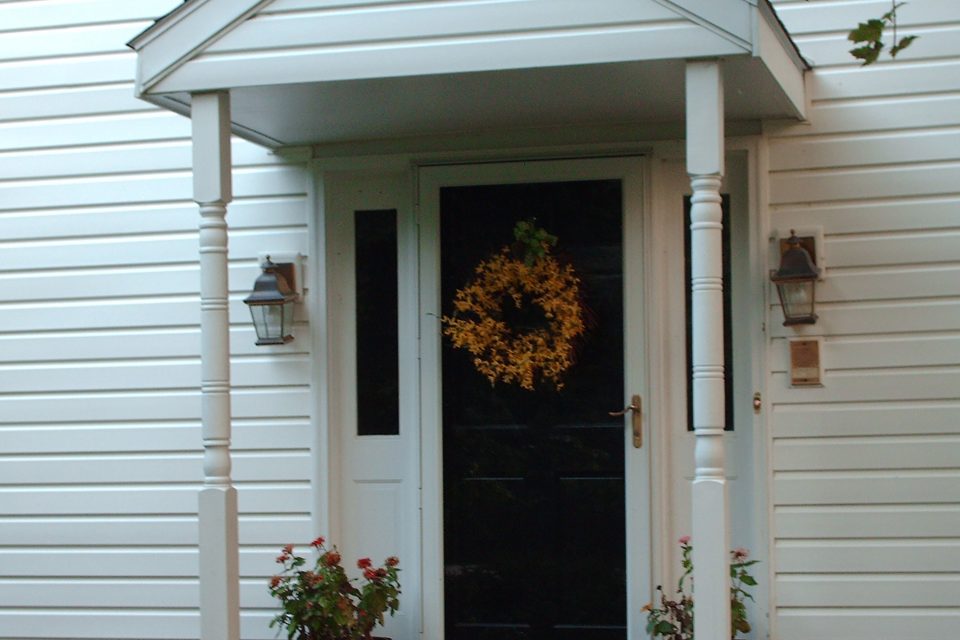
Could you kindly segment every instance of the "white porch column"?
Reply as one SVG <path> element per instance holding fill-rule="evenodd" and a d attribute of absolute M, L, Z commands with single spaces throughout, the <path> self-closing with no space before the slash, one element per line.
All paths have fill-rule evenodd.
<path fill-rule="evenodd" d="M 225 92 L 196 94 L 192 96 L 192 123 L 194 198 L 200 209 L 199 242 L 201 278 L 201 368 L 203 461 L 204 485 L 199 494 L 199 552 L 201 635 L 202 640 L 239 640 L 239 592 L 237 502 L 236 491 L 232 484 L 230 446 L 231 420 L 227 242 L 226 208 L 232 198 L 231 173 L 229 94 Z"/>
<path fill-rule="evenodd" d="M 721 64 L 716 60 L 688 62 L 686 69 L 686 139 L 687 170 L 692 183 L 691 238 L 693 377 L 693 422 L 695 430 L 695 476 L 692 488 L 692 524 L 695 597 L 695 625 L 697 640 L 730 640 L 730 614 L 727 503 L 725 474 L 724 427 L 725 418 L 724 397 L 723 300 L 721 231 L 722 214 L 720 188 L 724 167 L 724 115 Z"/>

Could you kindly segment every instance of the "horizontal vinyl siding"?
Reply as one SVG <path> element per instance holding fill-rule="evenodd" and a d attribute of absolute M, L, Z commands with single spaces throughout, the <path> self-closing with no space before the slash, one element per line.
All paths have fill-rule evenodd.
<path fill-rule="evenodd" d="M 889 2 L 782 1 L 774 4 L 805 56 L 815 64 L 809 84 L 811 103 L 808 124 L 769 124 L 771 226 L 780 231 L 814 226 L 823 228 L 828 278 L 818 286 L 818 324 L 800 333 L 822 336 L 823 389 L 790 388 L 787 339 L 798 333 L 782 326 L 779 305 L 771 305 L 768 391 L 772 465 L 774 637 L 780 640 L 936 640 L 955 636 L 960 615 L 960 217 L 960 4 L 952 0 L 917 0 L 900 8 L 900 33 L 921 36 L 893 62 L 885 53 L 877 64 L 862 69 L 849 56 L 846 32 L 857 23 L 889 11 Z"/>
<path fill-rule="evenodd" d="M 133 98 L 134 55 L 124 43 L 180 3 L 176 0 L 27 0 L 0 5 L 0 638 L 199 638 L 197 494 L 203 480 L 200 411 L 198 216 L 192 197 L 190 122 Z M 307 252 L 306 171 L 239 139 L 233 143 L 235 200 L 230 206 L 230 301 L 233 398 L 233 471 L 240 507 L 242 637 L 274 638 L 267 626 L 273 607 L 264 584 L 280 544 L 311 539 L 312 428 L 309 417 L 309 330 L 303 319 L 291 345 L 258 349 L 243 299 L 258 272 L 257 256 L 260 251 Z"/>

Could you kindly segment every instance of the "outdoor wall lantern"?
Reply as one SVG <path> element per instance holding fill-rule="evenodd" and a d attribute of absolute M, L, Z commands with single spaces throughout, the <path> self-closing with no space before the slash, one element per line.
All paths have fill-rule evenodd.
<path fill-rule="evenodd" d="M 258 340 L 256 346 L 285 344 L 293 340 L 292 331 L 294 315 L 294 304 L 299 297 L 292 283 L 295 283 L 295 263 L 273 263 L 268 255 L 261 265 L 262 272 L 255 281 L 253 291 L 243 302 L 249 306 Z"/>
<path fill-rule="evenodd" d="M 815 285 L 821 270 L 815 264 L 810 254 L 802 245 L 794 230 L 791 230 L 791 234 L 786 243 L 786 250 L 782 252 L 779 269 L 770 271 L 770 279 L 776 285 L 784 314 L 784 326 L 803 324 L 815 324 L 818 317 L 815 311 Z"/>

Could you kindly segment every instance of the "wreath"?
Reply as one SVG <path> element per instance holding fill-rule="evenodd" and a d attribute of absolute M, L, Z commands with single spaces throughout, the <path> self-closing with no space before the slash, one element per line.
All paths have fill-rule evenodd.
<path fill-rule="evenodd" d="M 562 374 L 574 363 L 575 339 L 585 331 L 584 312 L 580 299 L 580 281 L 571 265 L 561 265 L 550 253 L 550 247 L 556 244 L 556 237 L 537 227 L 532 219 L 517 224 L 513 232 L 518 243 L 504 248 L 476 265 L 474 278 L 456 292 L 453 303 L 454 315 L 442 317 L 443 331 L 455 348 L 467 350 L 473 357 L 473 366 L 494 385 L 499 381 L 532 391 L 538 381 L 551 381 L 558 390 L 563 387 Z"/>

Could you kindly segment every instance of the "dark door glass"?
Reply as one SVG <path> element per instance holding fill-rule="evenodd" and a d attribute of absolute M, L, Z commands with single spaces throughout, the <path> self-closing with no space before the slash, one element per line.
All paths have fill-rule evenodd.
<path fill-rule="evenodd" d="M 622 191 L 620 181 L 572 182 L 456 187 L 441 190 L 441 260 L 443 312 L 451 315 L 454 292 L 471 278 L 475 265 L 511 241 L 515 222 L 535 216 L 538 224 L 560 238 L 553 254 L 574 266 L 582 281 L 582 299 L 589 316 L 587 333 L 580 341 L 575 364 L 566 372 L 564 389 L 542 388 L 531 391 L 500 383 L 494 386 L 474 370 L 469 354 L 443 343 L 443 407 L 445 611 L 447 640 L 542 639 L 610 640 L 626 638 L 624 439 L 622 420 L 608 417 L 607 409 L 621 405 L 624 392 L 623 364 Z"/>
<path fill-rule="evenodd" d="M 397 215 L 395 210 L 355 211 L 356 353 L 357 391 L 357 433 L 361 436 L 399 434 L 398 298 L 397 263 Z"/>

